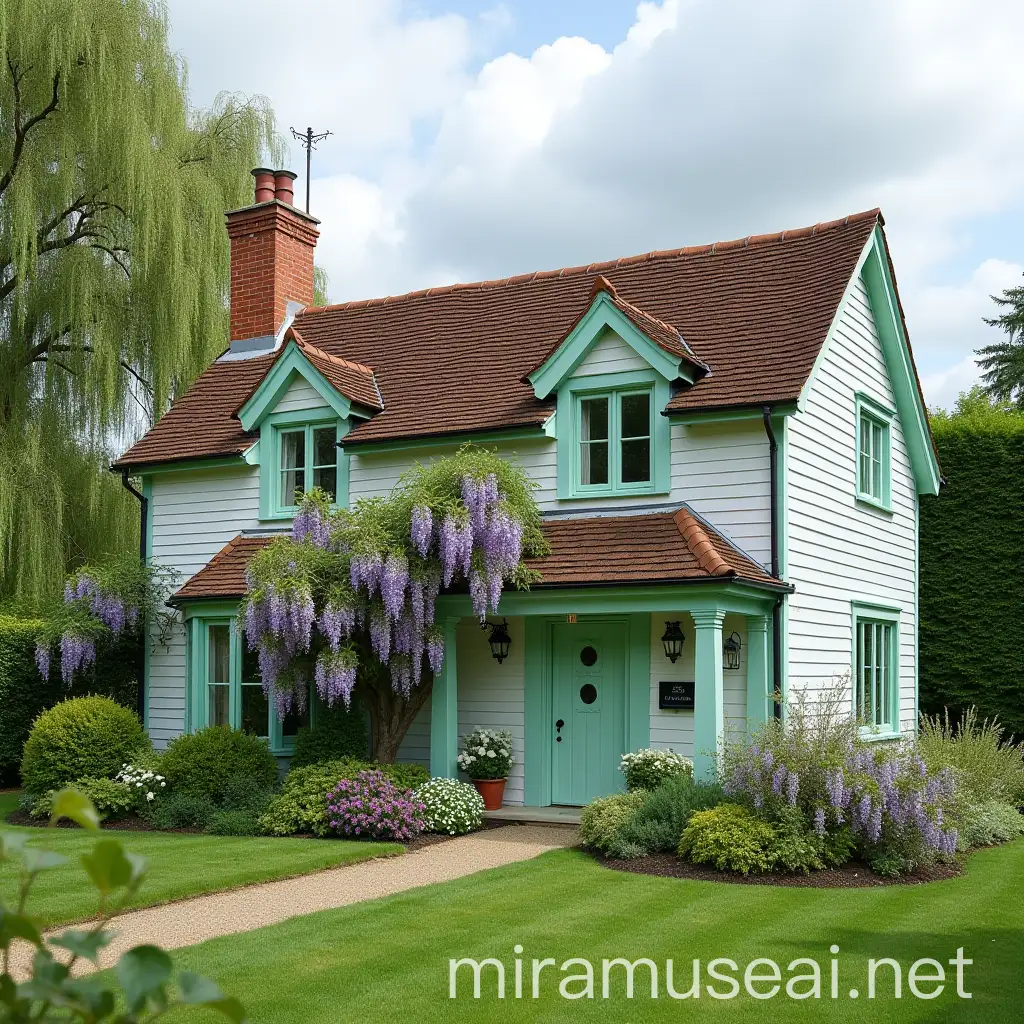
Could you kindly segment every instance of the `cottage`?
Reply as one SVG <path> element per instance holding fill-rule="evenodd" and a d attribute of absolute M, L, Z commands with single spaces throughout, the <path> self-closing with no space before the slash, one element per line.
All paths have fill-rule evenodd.
<path fill-rule="evenodd" d="M 269 713 L 254 659 L 231 627 L 251 554 L 290 524 L 294 491 L 320 485 L 344 504 L 388 491 L 405 468 L 475 440 L 519 461 L 536 482 L 552 554 L 536 563 L 544 581 L 528 593 L 506 593 L 490 644 L 463 595 L 441 597 L 448 656 L 427 705 L 404 740 L 402 757 L 427 763 L 435 775 L 455 775 L 458 735 L 476 726 L 511 729 L 518 763 L 505 795 L 510 803 L 579 805 L 619 787 L 618 756 L 627 750 L 656 745 L 694 756 L 702 772 L 722 738 L 777 713 L 771 694 L 827 688 L 842 676 L 867 734 L 887 739 L 915 729 L 918 687 L 918 495 L 937 493 L 939 473 L 878 209 L 807 228 L 397 296 L 311 308 L 317 221 L 292 205 L 290 175 L 258 170 L 254 204 L 226 215 L 231 244 L 231 345 L 116 466 L 144 480 L 146 557 L 179 571 L 185 582 L 169 600 L 184 627 L 147 652 L 145 718 L 156 744 L 209 723 L 233 723 L 265 737 L 286 758 L 300 722 Z"/>

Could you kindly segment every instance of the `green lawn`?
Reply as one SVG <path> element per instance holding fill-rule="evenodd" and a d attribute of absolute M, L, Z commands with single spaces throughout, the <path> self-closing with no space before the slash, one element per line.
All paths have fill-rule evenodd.
<path fill-rule="evenodd" d="M 334 866 L 401 852 L 401 845 L 330 840 L 234 837 L 127 831 L 106 834 L 118 837 L 129 851 L 148 857 L 150 871 L 133 906 L 149 906 L 200 894 L 286 877 L 310 873 Z M 95 838 L 82 830 L 31 828 L 40 837 L 32 842 L 71 857 L 71 864 L 40 874 L 33 888 L 29 909 L 48 926 L 83 919 L 96 913 L 96 896 L 76 858 L 90 848 Z M 0 892 L 6 900 L 16 891 L 17 865 L 0 863 Z M 17 805 L 17 794 L 0 793 L 0 823 Z M 0 828 L 13 828 L 1 823 Z"/>
<path fill-rule="evenodd" d="M 576 851 L 557 851 L 535 860 L 359 905 L 298 918 L 255 932 L 215 940 L 174 954 L 177 964 L 202 971 L 242 998 L 253 1024 L 364 1022 L 553 1022 L 764 1021 L 915 1022 L 930 1024 L 1020 1019 L 1019 981 L 1024 960 L 1024 841 L 973 855 L 966 877 L 922 886 L 829 890 L 700 883 L 611 872 Z M 763 1002 L 743 994 L 732 1000 L 716 1000 L 703 991 L 699 999 L 679 1002 L 664 995 L 652 1002 L 646 974 L 639 970 L 636 998 L 625 1000 L 621 971 L 607 1002 L 600 997 L 600 960 L 616 956 L 676 961 L 676 989 L 686 990 L 693 958 L 729 957 L 743 966 L 756 957 L 773 957 L 784 971 L 795 957 L 814 957 L 823 968 L 822 999 L 797 1002 L 782 995 Z M 524 946 L 523 959 L 583 957 L 598 965 L 596 999 L 568 1002 L 557 996 L 558 968 L 548 969 L 540 1000 L 512 998 L 513 945 Z M 919 1000 L 908 993 L 906 971 L 922 956 L 947 961 L 960 945 L 974 964 L 965 969 L 965 988 L 974 998 L 958 1000 L 954 985 L 934 1001 Z M 509 974 L 505 1000 L 496 999 L 493 976 L 483 998 L 474 1002 L 470 985 L 454 1002 L 448 998 L 448 957 L 501 958 Z M 893 957 L 904 965 L 903 999 L 894 999 L 890 974 L 880 971 L 876 999 L 866 1000 L 867 958 Z M 838 943 L 841 1000 L 830 999 L 829 946 Z M 524 964 L 525 994 L 529 995 L 529 962 Z M 856 1002 L 847 996 L 853 986 L 861 991 Z"/>

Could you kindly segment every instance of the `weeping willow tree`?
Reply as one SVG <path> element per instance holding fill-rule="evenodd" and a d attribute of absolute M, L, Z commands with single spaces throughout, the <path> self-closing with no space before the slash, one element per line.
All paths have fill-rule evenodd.
<path fill-rule="evenodd" d="M 0 597 L 34 601 L 54 592 L 75 564 L 136 543 L 138 506 L 106 470 L 110 452 L 150 424 L 225 344 L 229 252 L 223 212 L 251 201 L 249 169 L 266 158 L 279 159 L 281 147 L 267 101 L 224 94 L 206 112 L 189 109 L 185 66 L 168 48 L 166 12 L 160 0 L 4 0 L 0 5 L 0 542 Z"/>

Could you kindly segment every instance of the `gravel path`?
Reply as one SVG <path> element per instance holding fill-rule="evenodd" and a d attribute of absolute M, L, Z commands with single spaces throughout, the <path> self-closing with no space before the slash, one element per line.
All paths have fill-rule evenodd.
<path fill-rule="evenodd" d="M 577 830 L 563 826 L 514 825 L 486 830 L 396 857 L 361 862 L 287 880 L 258 884 L 127 913 L 112 922 L 117 938 L 104 950 L 101 967 L 109 967 L 128 949 L 143 943 L 154 943 L 168 950 L 191 945 L 224 935 L 250 931 L 293 917 L 377 898 L 429 884 L 447 881 L 532 857 L 577 843 Z M 31 946 L 20 943 L 12 951 L 11 971 L 19 981 L 25 977 L 31 958 Z M 93 970 L 91 963 L 82 963 L 82 973 Z M 60 934 L 65 928 L 56 928 L 46 935 Z"/>

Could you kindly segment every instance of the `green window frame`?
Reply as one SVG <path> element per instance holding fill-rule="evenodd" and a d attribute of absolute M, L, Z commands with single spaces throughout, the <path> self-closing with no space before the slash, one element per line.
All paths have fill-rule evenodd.
<path fill-rule="evenodd" d="M 558 494 L 559 498 L 581 498 L 666 493 L 669 488 L 669 422 L 660 412 L 668 401 L 668 384 L 653 374 L 638 372 L 570 378 L 559 390 L 557 422 Z"/>
<path fill-rule="evenodd" d="M 261 424 L 260 453 L 261 480 L 260 487 L 261 519 L 281 519 L 293 517 L 297 510 L 295 494 L 299 489 L 304 493 L 316 485 L 334 494 L 333 507 L 348 507 L 348 457 L 337 445 L 348 430 L 347 421 L 339 420 L 333 410 L 325 409 L 321 415 L 299 412 L 272 414 Z"/>
<path fill-rule="evenodd" d="M 293 752 L 298 729 L 309 724 L 315 713 L 312 700 L 307 700 L 307 710 L 301 714 L 289 714 L 282 723 L 274 711 L 273 701 L 264 694 L 256 654 L 248 650 L 245 640 L 238 632 L 234 611 L 223 607 L 205 609 L 189 617 L 186 635 L 189 679 L 186 691 L 186 729 L 191 732 L 213 725 L 224 725 L 245 730 L 266 740 L 274 754 L 288 756 Z"/>
<path fill-rule="evenodd" d="M 856 416 L 856 497 L 859 502 L 886 511 L 891 511 L 891 453 L 893 412 L 865 394 L 857 393 L 855 406 Z"/>
<path fill-rule="evenodd" d="M 866 603 L 854 602 L 852 606 L 852 695 L 853 711 L 864 738 L 891 738 L 899 735 L 899 668 L 900 614 L 898 609 Z"/>

